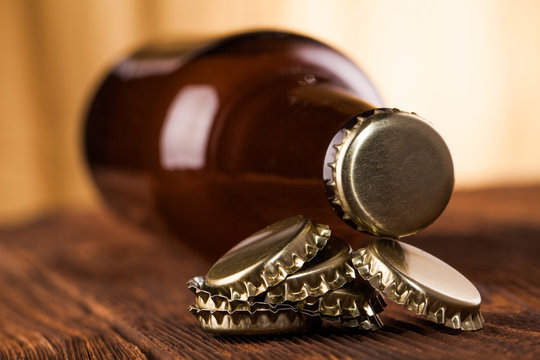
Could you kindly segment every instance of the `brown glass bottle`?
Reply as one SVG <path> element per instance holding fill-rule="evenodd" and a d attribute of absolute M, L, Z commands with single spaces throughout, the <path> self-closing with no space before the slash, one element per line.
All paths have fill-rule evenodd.
<path fill-rule="evenodd" d="M 351 238 L 360 231 L 396 237 L 416 232 L 433 221 L 445 207 L 453 188 L 453 167 L 448 149 L 436 131 L 415 115 L 379 107 L 381 101 L 370 81 L 352 62 L 332 48 L 310 38 L 282 32 L 255 32 L 229 37 L 185 53 L 181 46 L 155 46 L 146 48 L 118 64 L 102 83 L 91 104 L 86 125 L 86 153 L 92 174 L 105 199 L 119 214 L 147 227 L 171 231 L 213 259 L 246 236 L 277 220 L 302 213 L 320 223 L 329 224 L 335 233 Z"/>

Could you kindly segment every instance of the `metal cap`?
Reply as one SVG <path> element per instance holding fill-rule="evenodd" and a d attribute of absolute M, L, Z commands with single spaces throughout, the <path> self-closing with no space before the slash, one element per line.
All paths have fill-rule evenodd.
<path fill-rule="evenodd" d="M 359 274 L 375 288 L 383 292 L 393 301 L 402 305 L 407 309 L 432 321 L 455 329 L 468 330 L 477 330 L 482 328 L 484 321 L 480 312 L 481 298 L 480 294 L 474 285 L 459 272 L 441 260 L 420 249 L 408 244 L 388 239 L 378 239 L 366 248 L 355 251 L 352 255 L 352 262 Z"/>
<path fill-rule="evenodd" d="M 197 276 L 187 281 L 188 289 L 195 294 L 195 307 L 202 310 L 215 311 L 225 311 L 231 313 L 238 311 L 247 311 L 252 313 L 256 311 L 265 310 L 270 310 L 274 311 L 281 308 L 293 309 L 293 306 L 289 304 L 272 304 L 258 301 L 236 300 L 231 300 L 222 295 L 212 293 L 205 284 L 205 278 L 202 276 Z"/>
<path fill-rule="evenodd" d="M 328 292 L 320 297 L 313 299 L 308 299 L 298 302 L 297 305 L 305 314 L 317 314 L 327 320 L 340 322 L 343 326 L 350 327 L 360 327 L 366 330 L 375 330 L 381 328 L 383 325 L 377 314 L 383 311 L 386 304 L 381 294 L 366 281 L 362 280 L 355 280 L 336 290 Z"/>
<path fill-rule="evenodd" d="M 308 262 L 298 271 L 288 277 L 277 285 L 267 289 L 265 301 L 271 303 L 282 303 L 288 301 L 295 302 L 303 300 L 309 297 L 319 297 L 330 291 L 338 289 L 347 283 L 355 279 L 355 270 L 350 263 L 351 246 L 344 240 L 336 237 L 330 237 L 325 246 L 317 255 L 314 259 Z"/>
<path fill-rule="evenodd" d="M 227 335 L 256 335 L 290 333 L 306 331 L 321 324 L 321 319 L 313 316 L 303 316 L 301 312 L 295 309 L 277 308 L 273 310 L 239 311 L 230 312 L 224 311 L 212 311 L 205 309 L 201 309 L 196 306 L 190 306 L 188 309 L 197 319 L 202 330 L 216 334 Z"/>
<path fill-rule="evenodd" d="M 210 269 L 205 279 L 205 285 L 215 293 L 225 296 L 231 300 L 247 300 L 264 292 L 268 287 L 277 285 L 290 275 L 296 272 L 308 261 L 315 257 L 318 251 L 325 246 L 330 235 L 328 226 L 314 223 L 307 217 L 299 215 L 282 220 L 270 225 L 245 239 L 220 258 Z"/>
<path fill-rule="evenodd" d="M 377 236 L 384 236 L 398 238 L 415 233 L 432 223 L 442 212 L 446 206 L 453 190 L 454 176 L 452 159 L 448 148 L 441 136 L 430 124 L 414 113 L 408 113 L 395 109 L 376 109 L 362 114 L 348 122 L 334 138 L 328 148 L 324 175 L 327 192 L 333 207 L 343 220 L 360 231 L 367 232 Z"/>

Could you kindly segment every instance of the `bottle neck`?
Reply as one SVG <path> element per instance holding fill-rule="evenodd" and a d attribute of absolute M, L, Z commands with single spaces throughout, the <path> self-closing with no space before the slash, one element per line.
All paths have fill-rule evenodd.
<path fill-rule="evenodd" d="M 329 118 L 329 122 L 334 119 L 339 119 L 342 125 L 351 118 L 363 113 L 377 108 L 377 106 L 371 104 L 353 95 L 345 89 L 329 84 L 323 84 L 311 86 L 299 86 L 291 90 L 290 95 L 309 105 L 311 111 L 326 113 Z"/>
<path fill-rule="evenodd" d="M 311 179 L 322 182 L 324 162 L 328 146 L 344 124 L 352 118 L 376 107 L 352 95 L 345 89 L 333 84 L 325 84 L 305 85 L 296 80 L 289 79 L 276 79 L 274 83 L 251 90 L 237 100 L 236 104 L 221 117 L 216 125 L 220 130 L 215 143 L 210 142 L 208 164 L 210 169 L 228 173 L 250 173 L 291 178 Z"/>

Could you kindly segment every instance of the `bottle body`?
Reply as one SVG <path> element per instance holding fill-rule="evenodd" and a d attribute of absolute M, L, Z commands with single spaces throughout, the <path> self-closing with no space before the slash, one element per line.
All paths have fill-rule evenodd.
<path fill-rule="evenodd" d="M 350 238 L 358 233 L 340 220 L 328 199 L 322 174 L 329 161 L 327 152 L 332 140 L 347 121 L 376 107 L 380 100 L 371 83 L 355 65 L 335 50 L 313 39 L 291 34 L 274 32 L 257 32 L 230 37 L 184 54 L 175 48 L 145 50 L 120 63 L 109 75 L 99 89 L 91 105 L 86 124 L 86 152 L 92 174 L 105 199 L 119 214 L 147 227 L 170 231 L 213 259 L 248 235 L 277 220 L 299 214 L 305 215 L 317 222 L 330 225 L 334 232 Z"/>
<path fill-rule="evenodd" d="M 336 51 L 314 40 L 295 35 L 271 32 L 261 32 L 242 35 L 224 40 L 192 53 L 152 50 L 124 61 L 116 67 L 99 89 L 89 111 L 86 132 L 86 150 L 91 171 L 104 198 L 122 215 L 147 226 L 165 228 L 178 234 L 186 241 L 217 254 L 256 230 L 282 218 L 302 213 L 321 223 L 330 223 L 349 231 L 334 213 L 325 193 L 322 175 L 325 154 L 331 139 L 343 124 L 353 116 L 369 109 L 370 105 L 349 98 L 353 96 L 373 102 L 380 101 L 372 85 L 357 67 Z M 304 88 L 324 88 L 338 90 L 333 100 L 314 94 L 302 94 Z"/>

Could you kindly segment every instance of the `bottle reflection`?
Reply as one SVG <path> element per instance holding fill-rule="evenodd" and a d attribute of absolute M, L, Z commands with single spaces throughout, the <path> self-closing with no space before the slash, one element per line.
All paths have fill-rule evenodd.
<path fill-rule="evenodd" d="M 168 170 L 201 169 L 205 166 L 208 145 L 208 141 L 219 105 L 219 99 L 216 90 L 210 85 L 186 85 L 180 91 L 173 101 L 166 115 L 159 142 L 161 166 Z"/>

